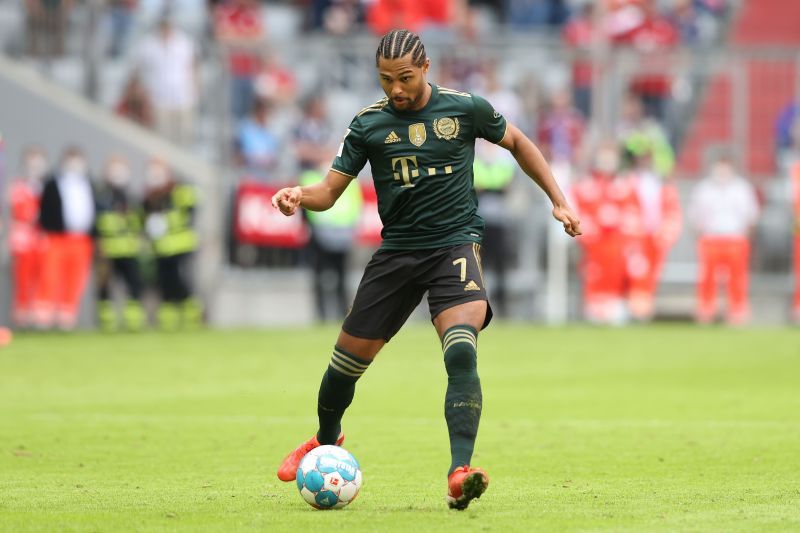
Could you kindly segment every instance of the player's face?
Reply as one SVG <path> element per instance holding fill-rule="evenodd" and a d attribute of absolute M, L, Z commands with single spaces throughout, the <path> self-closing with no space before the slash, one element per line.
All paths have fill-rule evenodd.
<path fill-rule="evenodd" d="M 380 83 L 393 108 L 403 111 L 411 111 L 421 109 L 427 101 L 429 87 L 425 78 L 431 61 L 427 60 L 421 67 L 413 66 L 410 53 L 402 57 L 395 59 L 380 58 L 378 66 Z"/>

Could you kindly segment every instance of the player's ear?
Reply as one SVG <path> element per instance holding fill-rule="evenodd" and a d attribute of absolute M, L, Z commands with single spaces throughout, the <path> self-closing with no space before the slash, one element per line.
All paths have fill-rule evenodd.
<path fill-rule="evenodd" d="M 427 75 L 430 65 L 430 58 L 426 58 L 426 59 L 422 67 L 422 69 L 423 75 Z"/>

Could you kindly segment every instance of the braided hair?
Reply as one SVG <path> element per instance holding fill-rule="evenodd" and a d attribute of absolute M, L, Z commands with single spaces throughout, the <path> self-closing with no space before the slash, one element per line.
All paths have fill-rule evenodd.
<path fill-rule="evenodd" d="M 421 67 L 425 64 L 427 57 L 424 46 L 417 34 L 404 29 L 397 29 L 389 32 L 383 36 L 378 46 L 376 53 L 376 68 L 380 59 L 397 59 L 411 53 L 411 63 L 416 67 Z"/>

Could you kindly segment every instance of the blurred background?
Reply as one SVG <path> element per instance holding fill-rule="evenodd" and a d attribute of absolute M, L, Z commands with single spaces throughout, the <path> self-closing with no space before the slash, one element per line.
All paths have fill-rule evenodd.
<path fill-rule="evenodd" d="M 481 140 L 476 147 L 475 180 L 487 229 L 483 255 L 493 307 L 502 318 L 558 324 L 573 320 L 612 325 L 658 320 L 780 324 L 800 322 L 800 29 L 800 4 L 784 0 L 337 0 L 0 0 L 0 203 L 2 210 L 0 265 L 0 324 L 22 329 L 127 329 L 289 325 L 341 320 L 367 261 L 379 244 L 381 227 L 368 167 L 331 211 L 286 219 L 270 206 L 270 196 L 282 186 L 311 183 L 323 177 L 353 114 L 382 96 L 373 64 L 379 36 L 400 26 L 420 33 L 431 61 L 430 82 L 482 95 L 540 146 L 582 219 L 584 236 L 571 241 L 552 220 L 544 196 L 505 151 Z M 421 308 L 412 319 L 427 321 L 427 310 Z"/>

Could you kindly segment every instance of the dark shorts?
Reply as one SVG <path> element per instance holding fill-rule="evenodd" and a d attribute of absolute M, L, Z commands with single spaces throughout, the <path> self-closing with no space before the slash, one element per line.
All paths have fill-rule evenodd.
<path fill-rule="evenodd" d="M 472 301 L 484 300 L 488 301 L 483 279 L 479 244 L 468 243 L 446 248 L 427 250 L 405 250 L 401 251 L 381 250 L 375 253 L 365 270 L 357 291 L 352 308 L 345 319 L 342 329 L 350 335 L 361 338 L 390 340 L 400 329 L 417 306 L 427 290 L 429 308 L 432 320 L 441 312 L 456 305 Z M 491 307 L 487 307 L 487 312 L 483 327 L 487 327 L 492 317 Z"/>

